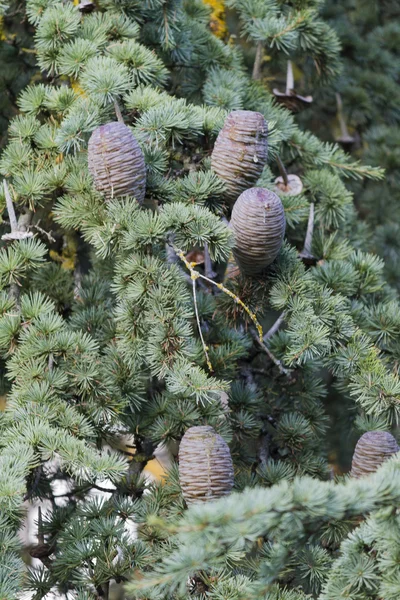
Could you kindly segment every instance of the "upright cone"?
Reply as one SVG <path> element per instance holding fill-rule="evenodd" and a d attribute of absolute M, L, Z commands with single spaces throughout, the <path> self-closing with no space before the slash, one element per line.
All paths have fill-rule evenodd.
<path fill-rule="evenodd" d="M 140 204 L 144 200 L 146 185 L 146 169 L 143 155 L 136 139 L 127 126 L 120 122 L 111 122 L 97 128 L 92 134 L 88 146 L 88 166 L 93 177 L 96 189 L 103 194 L 107 200 L 117 197 L 127 195 L 134 196 Z"/>
<path fill-rule="evenodd" d="M 194 426 L 187 430 L 181 441 L 179 451 L 179 477 L 183 495 L 188 505 L 198 502 L 206 502 L 231 493 L 234 481 L 233 466 L 228 445 L 218 433 L 210 426 Z"/>
<path fill-rule="evenodd" d="M 258 276 L 266 266 L 273 262 L 280 250 L 285 232 L 285 219 L 284 210 L 280 199 L 275 193 L 263 188 L 251 188 L 240 195 L 233 207 L 231 219 L 231 227 L 234 233 L 235 245 L 233 251 L 237 264 L 245 276 Z"/>
<path fill-rule="evenodd" d="M 267 160 L 267 134 L 268 128 L 267 123 L 263 115 L 257 112 L 239 110 L 232 112 L 228 115 L 215 143 L 211 158 L 212 168 L 225 183 L 227 199 L 234 203 L 238 195 L 256 183 L 262 172 Z"/>
<path fill-rule="evenodd" d="M 398 445 L 395 439 L 389 432 L 379 431 L 371 431 L 362 435 L 357 443 L 352 460 L 351 476 L 357 478 L 369 475 L 375 472 L 383 462 L 399 451 Z"/>

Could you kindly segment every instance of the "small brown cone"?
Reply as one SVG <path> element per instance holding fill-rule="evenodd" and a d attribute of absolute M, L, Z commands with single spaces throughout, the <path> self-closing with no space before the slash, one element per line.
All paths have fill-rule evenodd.
<path fill-rule="evenodd" d="M 229 448 L 221 436 L 210 426 L 194 426 L 187 430 L 181 441 L 179 451 L 179 478 L 183 495 L 188 505 L 199 502 L 206 502 L 229 494 L 233 488 L 234 479 L 233 466 Z"/>
<path fill-rule="evenodd" d="M 211 165 L 216 174 L 225 182 L 227 199 L 234 202 L 241 193 L 256 183 L 262 172 L 267 161 L 268 151 L 267 136 L 268 128 L 267 123 L 263 115 L 257 112 L 239 110 L 232 112 L 228 115 L 215 143 L 211 158 Z"/>
<path fill-rule="evenodd" d="M 92 134 L 88 146 L 88 162 L 89 170 L 93 176 L 96 189 L 103 194 L 107 200 L 126 195 L 134 196 L 140 204 L 144 201 L 146 186 L 146 169 L 143 155 L 136 139 L 127 126 L 120 122 L 111 122 L 97 128 Z"/>
<path fill-rule="evenodd" d="M 395 439 L 389 432 L 379 431 L 371 431 L 362 435 L 358 441 L 353 455 L 351 472 L 351 476 L 355 478 L 360 478 L 371 474 L 375 472 L 383 462 L 399 451 L 398 445 Z"/>
<path fill-rule="evenodd" d="M 231 224 L 235 240 L 235 246 L 233 250 L 236 262 L 244 275 L 249 276 L 257 276 L 274 260 L 280 251 L 285 231 L 285 214 L 280 198 L 273 192 L 263 188 L 251 188 L 240 195 L 235 204 L 232 211 Z"/>

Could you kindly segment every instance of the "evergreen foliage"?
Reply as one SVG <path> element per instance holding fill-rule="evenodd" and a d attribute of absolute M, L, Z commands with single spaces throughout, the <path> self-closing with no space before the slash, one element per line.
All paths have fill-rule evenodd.
<path fill-rule="evenodd" d="M 399 345 L 399 301 L 396 289 L 385 278 L 385 261 L 377 256 L 353 201 L 352 185 L 386 186 L 381 169 L 352 158 L 337 145 L 301 128 L 294 116 L 277 102 L 257 71 L 250 74 L 240 39 L 221 40 L 209 28 L 211 8 L 200 0 L 99 0 L 90 13 L 61 0 L 26 0 L 26 16 L 32 28 L 40 80 L 24 88 L 18 99 L 19 114 L 10 121 L 7 144 L 0 157 L 2 225 L 0 257 L 0 348 L 6 408 L 0 415 L 0 598 L 15 599 L 27 591 L 37 600 L 51 593 L 81 600 L 111 597 L 110 585 L 127 584 L 127 595 L 140 600 L 205 595 L 213 600 L 263 597 L 270 600 L 396 598 L 399 594 L 398 541 L 399 463 L 394 457 L 369 479 L 330 481 L 327 433 L 332 426 L 326 404 L 327 379 L 335 386 L 353 431 L 394 430 L 400 418 Z M 259 279 L 230 272 L 233 235 L 227 224 L 230 214 L 223 183 L 210 168 L 210 153 L 229 110 L 258 110 L 268 122 L 269 162 L 257 184 L 280 194 L 287 222 L 286 240 L 278 256 Z M 255 61 L 269 53 L 275 72 L 285 72 L 287 57 L 303 67 L 309 85 L 331 86 L 340 69 L 338 38 L 321 13 L 321 2 L 313 0 L 229 0 L 226 5 L 238 16 L 246 42 L 255 45 Z M 161 443 L 176 457 L 176 447 L 186 430 L 193 425 L 211 425 L 229 445 L 235 469 L 235 493 L 224 499 L 186 510 L 175 460 L 164 481 L 149 483 L 142 472 Z M 130 128 L 145 155 L 148 189 L 143 207 L 132 196 L 106 200 L 95 188 L 87 167 L 87 140 L 98 126 L 116 119 L 115 112 Z M 27 549 L 36 562 L 26 567 L 18 534 L 28 506 L 40 503 L 36 545 Z M 291 196 L 275 186 L 283 164 L 303 180 L 303 192 Z"/>
<path fill-rule="evenodd" d="M 328 88 L 318 97 L 317 114 L 329 115 L 333 126 L 322 131 L 314 120 L 313 127 L 324 139 L 332 139 L 332 130 L 338 136 L 341 115 L 352 139 L 350 149 L 353 155 L 362 158 L 363 162 L 385 168 L 385 181 L 377 185 L 369 180 L 354 186 L 355 202 L 360 215 L 368 228 L 365 235 L 374 251 L 385 259 L 385 278 L 391 286 L 398 288 L 397 264 L 399 260 L 398 231 L 399 212 L 398 181 L 398 148 L 400 116 L 399 107 L 399 44 L 400 28 L 399 23 L 400 11 L 396 3 L 388 2 L 378 3 L 373 0 L 353 1 L 341 0 L 337 2 L 327 2 L 323 10 L 323 15 L 338 32 L 342 43 L 343 67 L 341 75 L 334 87 Z M 337 112 L 335 92 L 340 94 L 342 106 Z"/>

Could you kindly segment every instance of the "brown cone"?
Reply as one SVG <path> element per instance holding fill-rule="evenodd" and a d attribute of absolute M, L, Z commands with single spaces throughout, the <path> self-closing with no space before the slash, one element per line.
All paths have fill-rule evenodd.
<path fill-rule="evenodd" d="M 88 163 L 89 169 L 94 179 L 95 186 L 98 191 L 104 194 L 107 200 L 126 195 L 134 196 L 138 202 L 142 203 L 145 195 L 146 181 L 146 170 L 143 155 L 137 141 L 127 126 L 120 122 L 111 122 L 97 128 L 92 134 L 88 146 Z"/>
<path fill-rule="evenodd" d="M 357 444 L 353 456 L 352 463 L 351 476 L 355 478 L 360 478 L 372 474 L 378 469 L 380 465 L 394 454 L 398 452 L 399 448 L 395 439 L 389 432 L 379 431 L 371 431 L 362 435 Z"/>
<path fill-rule="evenodd" d="M 226 184 L 226 198 L 234 203 L 238 195 L 256 183 L 261 174 L 266 163 L 268 153 L 267 134 L 268 128 L 267 123 L 263 115 L 257 112 L 240 110 L 232 112 L 228 115 L 215 143 L 211 158 L 211 167 Z"/>
<path fill-rule="evenodd" d="M 179 451 L 179 477 L 183 495 L 188 505 L 199 502 L 206 502 L 229 494 L 233 488 L 234 479 L 233 466 L 229 448 L 221 436 L 215 432 L 211 426 L 194 426 L 187 430 L 181 441 Z"/>
<path fill-rule="evenodd" d="M 263 188 L 251 188 L 240 195 L 235 204 L 232 211 L 231 224 L 235 240 L 235 246 L 233 250 L 236 261 L 243 274 L 247 276 L 257 276 L 275 259 L 279 252 L 282 244 L 286 226 L 284 211 L 280 198 L 273 192 Z"/>

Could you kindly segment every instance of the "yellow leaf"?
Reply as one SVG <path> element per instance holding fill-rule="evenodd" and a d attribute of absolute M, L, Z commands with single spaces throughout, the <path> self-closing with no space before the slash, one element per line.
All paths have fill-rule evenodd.
<path fill-rule="evenodd" d="M 223 38 L 227 32 L 226 19 L 224 0 L 203 0 L 204 3 L 212 7 L 212 11 L 210 17 L 210 28 L 214 35 L 219 38 Z"/>
<path fill-rule="evenodd" d="M 3 17 L 0 17 L 0 41 L 2 41 L 6 40 L 6 36 L 4 32 L 4 26 Z"/>
<path fill-rule="evenodd" d="M 86 94 L 80 85 L 77 80 L 71 78 L 71 87 L 76 94 L 81 96 L 86 97 Z M 74 0 L 74 4 L 75 2 L 75 0 Z"/>
<path fill-rule="evenodd" d="M 166 470 L 158 459 L 153 459 L 148 462 L 143 472 L 143 473 L 151 476 L 158 481 L 164 481 L 166 477 Z"/>

